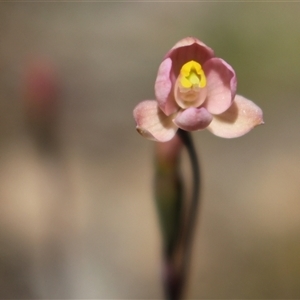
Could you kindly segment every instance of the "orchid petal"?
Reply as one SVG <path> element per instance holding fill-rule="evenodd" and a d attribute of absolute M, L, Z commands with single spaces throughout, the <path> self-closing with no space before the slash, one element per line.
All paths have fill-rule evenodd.
<path fill-rule="evenodd" d="M 239 137 L 247 133 L 251 130 L 256 126 L 264 123 L 263 120 L 263 115 L 262 111 L 256 104 L 240 95 L 236 95 L 233 103 L 229 109 L 225 112 L 219 115 L 215 115 L 212 121 L 207 129 L 217 136 L 225 138 L 234 138 Z"/>
<path fill-rule="evenodd" d="M 172 115 L 167 117 L 160 109 L 157 102 L 153 100 L 145 100 L 138 104 L 135 108 L 133 112 L 134 118 L 136 122 L 136 129 L 142 136 L 154 141 L 165 142 L 171 140 L 174 136 L 178 128 L 171 120 L 175 117 Z"/>
<path fill-rule="evenodd" d="M 155 93 L 158 104 L 161 110 L 168 116 L 178 110 L 178 108 L 174 99 L 173 93 L 171 93 L 173 84 L 171 79 L 170 74 L 172 67 L 172 61 L 169 57 L 160 64 L 155 84 Z"/>
<path fill-rule="evenodd" d="M 208 60 L 214 56 L 214 51 L 209 47 L 199 40 L 193 37 L 188 37 L 183 39 L 176 43 L 172 49 L 165 55 L 165 58 L 171 58 L 173 65 L 172 71 L 174 78 L 177 78 L 181 68 L 186 62 L 193 60 L 198 62 L 202 65 Z"/>
<path fill-rule="evenodd" d="M 194 131 L 203 129 L 207 127 L 211 122 L 213 118 L 213 117 L 204 107 L 198 108 L 190 107 L 190 108 L 183 110 L 178 113 L 176 117 L 173 121 L 177 126 L 184 130 L 189 131 Z"/>
<path fill-rule="evenodd" d="M 203 66 L 204 71 L 206 75 L 207 83 L 207 99 L 204 105 L 210 113 L 215 114 L 220 114 L 227 110 L 230 107 L 235 96 L 237 83 L 236 79 L 235 72 L 232 67 L 223 60 L 219 58 L 212 58 L 206 62 Z"/>
<path fill-rule="evenodd" d="M 197 44 L 203 47 L 207 50 L 207 52 L 211 54 L 211 56 L 214 56 L 214 51 L 204 43 L 198 39 L 194 37 L 186 37 L 177 42 L 171 49 L 172 50 L 182 47 L 190 46 L 191 45 L 196 43 Z"/>

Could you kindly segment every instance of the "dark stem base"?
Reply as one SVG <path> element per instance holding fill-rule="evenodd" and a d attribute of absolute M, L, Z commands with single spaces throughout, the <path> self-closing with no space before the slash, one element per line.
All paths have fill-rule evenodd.
<path fill-rule="evenodd" d="M 167 274 L 168 279 L 165 285 L 165 289 L 166 299 L 171 300 L 178 300 L 182 299 L 184 289 L 186 285 L 188 271 L 190 263 L 193 239 L 197 217 L 200 195 L 200 169 L 197 155 L 193 141 L 190 133 L 183 130 L 179 129 L 177 133 L 187 150 L 191 165 L 193 181 L 192 193 L 192 197 L 186 220 L 186 224 L 182 236 L 182 253 L 181 260 L 177 269 L 175 266 L 175 261 L 174 257 L 165 258 L 165 262 L 167 270 Z"/>

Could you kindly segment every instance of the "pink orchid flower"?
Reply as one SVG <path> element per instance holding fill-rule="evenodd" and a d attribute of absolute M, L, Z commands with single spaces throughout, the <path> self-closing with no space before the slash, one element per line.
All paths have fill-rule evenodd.
<path fill-rule="evenodd" d="M 143 136 L 149 139 L 161 142 L 171 141 L 179 127 L 187 132 L 201 130 L 206 128 L 218 137 L 231 138 L 242 136 L 258 125 L 263 123 L 263 116 L 262 111 L 256 104 L 240 95 L 236 95 L 237 82 L 235 72 L 231 66 L 220 58 L 214 56 L 213 50 L 197 39 L 189 36 L 179 41 L 165 56 L 159 67 L 155 85 L 156 100 L 145 100 L 136 106 L 133 113 L 135 118 L 137 131 Z"/>

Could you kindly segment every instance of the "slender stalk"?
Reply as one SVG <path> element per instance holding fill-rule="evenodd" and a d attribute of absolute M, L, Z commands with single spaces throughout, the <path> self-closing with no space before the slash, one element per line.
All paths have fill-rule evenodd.
<path fill-rule="evenodd" d="M 177 133 L 181 139 L 187 150 L 191 165 L 192 171 L 193 183 L 192 192 L 192 196 L 190 206 L 187 217 L 187 222 L 184 234 L 183 235 L 183 254 L 182 261 L 179 272 L 179 277 L 180 287 L 178 299 L 180 299 L 183 291 L 182 291 L 186 283 L 188 270 L 190 263 L 191 254 L 193 239 L 197 218 L 199 202 L 200 202 L 200 170 L 199 163 L 197 155 L 193 141 L 190 133 L 186 131 L 179 129 Z"/>
<path fill-rule="evenodd" d="M 183 296 L 183 291 L 186 285 L 192 247 L 193 235 L 196 222 L 199 202 L 200 178 L 199 165 L 194 145 L 190 133 L 179 129 L 177 135 L 169 142 L 156 144 L 155 161 L 155 196 L 158 214 L 161 227 L 163 244 L 163 283 L 165 294 L 165 298 L 169 300 L 180 300 Z M 186 147 L 191 164 L 193 181 L 191 201 L 184 199 L 182 178 L 180 170 L 180 158 L 183 147 Z"/>

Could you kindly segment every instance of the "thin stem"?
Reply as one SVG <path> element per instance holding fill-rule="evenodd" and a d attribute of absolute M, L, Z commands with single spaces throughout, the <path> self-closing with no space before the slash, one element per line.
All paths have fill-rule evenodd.
<path fill-rule="evenodd" d="M 193 238 L 194 234 L 197 217 L 200 195 L 200 169 L 196 151 L 191 135 L 189 132 L 179 129 L 177 133 L 179 137 L 180 137 L 188 152 L 188 154 L 191 164 L 193 179 L 192 197 L 187 217 L 187 223 L 183 237 L 183 254 L 181 267 L 179 271 L 180 280 L 179 281 L 181 286 L 180 289 L 182 290 L 185 285 L 186 280 L 187 276 L 187 272 L 189 267 L 192 247 Z M 182 294 L 182 291 L 179 293 Z"/>

